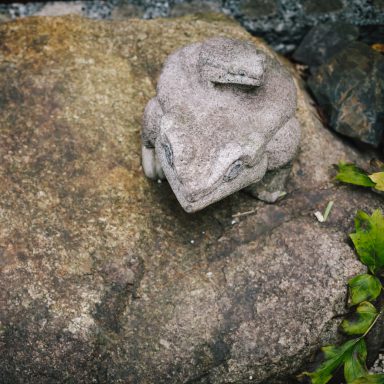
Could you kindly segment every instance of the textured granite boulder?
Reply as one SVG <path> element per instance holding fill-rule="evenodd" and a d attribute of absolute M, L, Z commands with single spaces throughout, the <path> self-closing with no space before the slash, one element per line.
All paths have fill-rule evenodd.
<path fill-rule="evenodd" d="M 292 77 L 288 70 L 276 60 L 248 41 L 217 37 L 185 46 L 173 53 L 167 58 L 158 81 L 156 96 L 149 101 L 144 111 L 142 137 L 142 164 L 144 172 L 150 179 L 167 179 L 179 202 L 187 212 L 196 212 L 246 187 L 256 198 L 273 203 L 283 194 L 293 159 L 297 155 L 300 139 L 300 127 L 295 115 L 297 105 L 296 90 Z"/>
<path fill-rule="evenodd" d="M 167 183 L 158 184 L 145 178 L 140 167 L 140 124 L 145 105 L 154 94 L 157 77 L 165 58 L 176 48 L 217 35 L 254 41 L 242 28 L 225 19 L 186 18 L 170 20 L 115 22 L 97 22 L 74 17 L 25 19 L 0 26 L 0 296 L 0 377 L 2 383 L 209 383 L 265 383 L 284 382 L 308 360 L 319 345 L 336 339 L 337 316 L 345 311 L 346 279 L 364 269 L 356 260 L 347 238 L 357 208 L 368 210 L 383 206 L 383 200 L 371 192 L 332 184 L 332 164 L 340 160 L 367 161 L 321 126 L 303 89 L 299 89 L 297 117 L 303 128 L 301 152 L 294 166 L 287 197 L 276 205 L 267 205 L 240 192 L 194 215 L 187 214 L 181 209 Z M 336 202 L 326 225 L 316 222 L 313 212 L 326 206 L 330 199 Z M 272 52 L 259 41 L 264 51 Z"/>
<path fill-rule="evenodd" d="M 323 64 L 333 56 L 348 46 L 350 42 L 357 40 L 359 33 L 358 27 L 350 24 L 340 22 L 338 23 L 327 23 L 318 25 L 312 28 L 304 38 L 296 50 L 293 55 L 294 59 L 309 66 L 312 71 L 318 66 Z"/>
<path fill-rule="evenodd" d="M 382 140 L 384 129 L 384 57 L 364 43 L 354 42 L 322 65 L 308 80 L 308 84 L 318 103 L 324 110 L 329 119 L 329 124 L 335 131 L 359 141 L 378 147 Z"/>

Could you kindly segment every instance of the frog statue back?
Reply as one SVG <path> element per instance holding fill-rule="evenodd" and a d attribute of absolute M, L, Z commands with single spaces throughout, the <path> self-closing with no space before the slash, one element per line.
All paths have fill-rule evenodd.
<path fill-rule="evenodd" d="M 296 89 L 290 73 L 274 59 L 267 55 L 250 42 L 217 37 L 183 47 L 170 55 L 166 61 L 158 82 L 156 96 L 149 101 L 144 112 L 142 136 L 142 164 L 146 176 L 152 179 L 167 179 L 182 207 L 188 212 L 195 212 L 241 189 L 245 189 L 255 197 L 271 203 L 283 195 L 286 180 L 289 174 L 291 163 L 297 152 L 300 140 L 300 127 L 295 117 L 296 103 Z"/>

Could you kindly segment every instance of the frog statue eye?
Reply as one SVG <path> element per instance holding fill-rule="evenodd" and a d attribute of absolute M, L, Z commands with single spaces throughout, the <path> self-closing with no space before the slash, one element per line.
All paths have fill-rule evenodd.
<path fill-rule="evenodd" d="M 236 160 L 235 162 L 231 164 L 226 173 L 224 176 L 224 181 L 228 182 L 234 179 L 240 174 L 244 167 L 244 162 L 241 160 Z"/>
<path fill-rule="evenodd" d="M 173 152 L 171 147 L 169 143 L 162 143 L 162 146 L 164 150 L 165 156 L 166 159 L 170 167 L 173 167 Z"/>

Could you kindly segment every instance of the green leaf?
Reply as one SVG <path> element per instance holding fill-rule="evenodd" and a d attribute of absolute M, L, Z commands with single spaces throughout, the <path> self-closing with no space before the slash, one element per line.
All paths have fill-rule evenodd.
<path fill-rule="evenodd" d="M 356 309 L 355 313 L 343 320 L 340 326 L 343 332 L 349 335 L 361 335 L 365 333 L 369 328 L 375 319 L 378 313 L 375 307 L 370 303 L 366 301 L 360 304 Z"/>
<path fill-rule="evenodd" d="M 384 374 L 372 374 L 370 375 L 366 375 L 355 380 L 350 384 L 384 384 Z"/>
<path fill-rule="evenodd" d="M 353 164 L 348 164 L 341 162 L 338 165 L 338 174 L 336 175 L 336 179 L 343 182 L 356 185 L 368 187 L 374 187 L 375 183 L 370 179 L 365 171 L 357 167 Z"/>
<path fill-rule="evenodd" d="M 371 301 L 376 299 L 379 295 L 381 291 L 382 286 L 380 280 L 376 277 L 369 274 L 361 274 L 349 280 L 348 284 L 349 288 L 349 305 L 351 306 L 356 305 L 364 301 Z"/>
<path fill-rule="evenodd" d="M 379 210 L 375 210 L 371 216 L 362 211 L 358 211 L 355 220 L 356 233 L 350 234 L 350 238 L 351 238 L 361 261 L 364 264 L 368 267 L 373 274 L 377 274 L 381 273 L 384 267 L 384 218 Z"/>
<path fill-rule="evenodd" d="M 311 378 L 311 384 L 326 384 L 332 377 L 333 372 L 342 365 L 355 346 L 360 340 L 359 338 L 355 339 L 349 340 L 340 346 L 334 346 L 332 345 L 321 348 L 324 355 L 324 360 L 314 372 L 304 372 L 303 374 Z"/>
<path fill-rule="evenodd" d="M 367 370 L 365 360 L 366 362 L 367 352 L 366 345 L 364 339 L 360 339 L 360 341 L 355 344 L 353 348 L 351 348 L 346 357 L 344 365 L 344 376 L 347 382 L 350 383 L 354 380 L 367 374 Z"/>
<path fill-rule="evenodd" d="M 374 188 L 380 191 L 384 191 L 384 172 L 379 172 L 375 173 L 371 174 L 373 175 L 369 175 L 370 180 L 374 182 L 375 183 L 375 187 Z"/>

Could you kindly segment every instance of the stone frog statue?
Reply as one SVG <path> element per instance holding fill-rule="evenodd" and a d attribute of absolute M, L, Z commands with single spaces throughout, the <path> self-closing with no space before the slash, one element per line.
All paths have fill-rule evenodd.
<path fill-rule="evenodd" d="M 145 175 L 152 179 L 167 179 L 182 207 L 188 212 L 195 212 L 241 189 L 245 189 L 255 197 L 268 202 L 275 202 L 284 192 L 285 183 L 290 171 L 292 161 L 298 149 L 300 138 L 300 126 L 294 115 L 296 108 L 296 88 L 288 71 L 275 60 L 256 48 L 252 43 L 220 37 L 183 47 L 169 56 L 164 66 L 157 85 L 157 95 L 148 102 L 144 112 L 142 136 L 142 164 Z"/>

